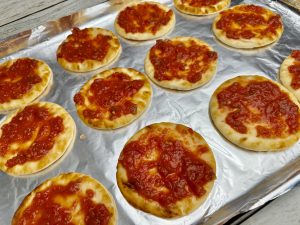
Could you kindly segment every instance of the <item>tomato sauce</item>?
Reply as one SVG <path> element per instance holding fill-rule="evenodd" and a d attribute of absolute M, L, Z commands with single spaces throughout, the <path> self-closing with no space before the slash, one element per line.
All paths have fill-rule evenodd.
<path fill-rule="evenodd" d="M 257 137 L 264 137 L 269 138 L 284 137 L 286 133 L 291 134 L 296 133 L 299 129 L 299 117 L 298 106 L 290 100 L 289 96 L 281 91 L 278 86 L 268 81 L 250 81 L 246 86 L 242 86 L 240 83 L 236 82 L 227 87 L 216 95 L 219 103 L 219 108 L 229 110 L 230 112 L 226 117 L 226 123 L 238 132 L 244 134 L 248 132 L 247 123 L 260 123 L 256 127 Z"/>
<path fill-rule="evenodd" d="M 128 6 L 125 10 L 121 11 L 118 17 L 117 21 L 120 27 L 121 27 L 128 33 L 141 33 L 150 32 L 156 34 L 159 29 L 164 26 L 168 24 L 173 14 L 172 10 L 166 11 L 154 4 L 146 3 L 141 3 L 135 6 Z"/>
<path fill-rule="evenodd" d="M 8 167 L 13 167 L 17 165 L 21 165 L 27 162 L 39 160 L 47 155 L 50 150 L 51 150 L 55 143 L 55 138 L 64 131 L 63 119 L 58 116 L 52 116 L 46 108 L 34 105 L 28 106 L 22 111 L 17 114 L 9 123 L 4 125 L 1 129 L 2 130 L 2 134 L 0 138 L 0 156 L 5 156 L 9 152 L 16 152 L 17 154 L 12 158 L 7 161 L 5 165 Z M 19 143 L 22 144 L 33 139 L 33 143 L 26 149 L 21 148 L 19 149 L 10 149 L 10 146 L 15 143 Z"/>
<path fill-rule="evenodd" d="M 62 185 L 55 185 L 51 186 L 45 190 L 38 192 L 34 198 L 31 205 L 25 209 L 18 221 L 16 225 L 22 225 L 26 224 L 37 225 L 45 224 L 52 225 L 76 225 L 72 221 L 72 210 L 73 212 L 79 203 L 80 205 L 80 210 L 84 215 L 84 220 L 85 224 L 90 225 L 108 225 L 111 217 L 110 213 L 104 204 L 99 203 L 97 204 L 92 201 L 94 194 L 93 190 L 87 190 L 87 194 L 83 195 L 79 192 L 80 190 L 80 182 L 79 180 L 73 181 L 64 186 Z M 75 195 L 80 200 L 74 202 L 71 208 L 65 208 L 56 201 L 57 197 L 64 199 Z"/>
<path fill-rule="evenodd" d="M 155 70 L 154 76 L 158 81 L 180 79 L 185 79 L 191 83 L 195 83 L 199 81 L 205 73 L 210 67 L 211 63 L 217 60 L 217 53 L 209 50 L 207 46 L 197 44 L 195 41 L 189 41 L 189 45 L 185 46 L 182 42 L 178 41 L 164 40 L 158 40 L 155 45 L 151 48 L 150 53 L 150 60 Z"/>
<path fill-rule="evenodd" d="M 92 199 L 94 196 L 94 191 L 93 191 L 89 189 L 86 193 L 86 197 L 80 197 L 80 199 L 81 209 L 85 216 L 84 220 L 85 224 L 90 225 L 108 225 L 110 220 L 112 216 L 111 214 L 104 204 L 100 203 L 95 203 Z"/>
<path fill-rule="evenodd" d="M 239 6 L 238 9 L 239 11 L 253 13 L 258 14 L 262 14 L 267 13 L 267 10 L 260 6 L 254 5 L 241 5 L 243 6 Z"/>
<path fill-rule="evenodd" d="M 298 61 L 300 61 L 300 50 L 293 50 L 291 54 L 291 57 Z"/>
<path fill-rule="evenodd" d="M 91 96 L 87 96 L 89 101 L 97 106 L 97 110 L 91 109 L 85 109 L 83 112 L 84 117 L 93 119 L 97 118 L 101 119 L 104 113 L 109 112 L 110 116 L 110 119 L 115 119 L 121 117 L 122 115 L 135 114 L 137 113 L 137 105 L 131 101 L 132 97 L 142 88 L 144 84 L 144 80 L 132 80 L 127 74 L 117 72 L 104 79 L 101 78 L 95 79 L 90 88 Z M 74 97 L 74 102 L 78 105 L 84 105 L 84 99 L 81 93 L 77 93 Z"/>
<path fill-rule="evenodd" d="M 226 38 L 237 39 L 250 39 L 254 37 L 263 37 L 272 35 L 276 34 L 277 29 L 282 27 L 281 19 L 279 15 L 274 15 L 269 17 L 268 19 L 264 18 L 262 14 L 268 12 L 260 6 L 250 5 L 242 6 L 237 7 L 233 10 L 228 10 L 220 13 L 222 18 L 216 23 L 216 28 L 223 30 L 226 34 Z"/>
<path fill-rule="evenodd" d="M 72 35 L 68 36 L 69 40 L 62 43 L 60 51 L 56 57 L 65 59 L 69 62 L 78 63 L 82 62 L 86 60 L 90 60 L 103 61 L 107 54 L 111 46 L 110 43 L 112 36 L 99 34 L 95 37 L 91 37 L 89 33 L 89 29 L 87 28 L 81 30 L 75 27 L 72 31 Z"/>
<path fill-rule="evenodd" d="M 294 60 L 293 64 L 288 67 L 288 70 L 289 72 L 292 76 L 291 87 L 296 90 L 300 88 L 300 50 L 296 50 L 292 51 L 291 57 L 295 59 Z"/>
<path fill-rule="evenodd" d="M 35 60 L 27 58 L 22 59 L 17 59 L 12 65 L 8 67 L 6 66 L 0 67 L 0 103 L 5 103 L 10 101 L 14 99 L 19 99 L 30 90 L 36 84 L 37 84 L 43 81 L 38 74 L 38 70 L 37 70 L 39 62 Z"/>
<path fill-rule="evenodd" d="M 182 1 L 184 5 L 186 3 L 189 5 L 195 7 L 202 7 L 211 6 L 215 5 L 221 1 L 219 0 L 184 0 Z"/>
<path fill-rule="evenodd" d="M 204 161 L 198 158 L 196 154 L 192 152 L 185 148 L 181 141 L 176 140 L 161 134 L 156 134 L 146 133 L 139 139 L 141 140 L 132 141 L 125 146 L 119 159 L 119 163 L 121 163 L 126 170 L 128 178 L 128 183 L 126 184 L 129 188 L 133 189 L 146 198 L 156 201 L 164 207 L 168 207 L 172 204 L 183 199 L 194 195 L 198 197 L 203 196 L 206 192 L 204 185 L 213 180 L 215 176 L 213 169 Z M 159 156 L 156 160 L 145 160 L 145 157 L 154 154 Z M 207 151 L 207 146 L 199 146 L 198 148 L 200 151 L 196 153 L 200 154 Z M 153 173 L 150 171 L 157 171 L 157 173 Z"/>

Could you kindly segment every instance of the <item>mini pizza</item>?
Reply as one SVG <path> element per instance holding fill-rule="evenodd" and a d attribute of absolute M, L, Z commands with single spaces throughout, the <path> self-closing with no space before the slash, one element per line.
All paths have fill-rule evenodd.
<path fill-rule="evenodd" d="M 248 49 L 260 47 L 268 45 L 278 40 L 281 36 L 283 32 L 283 24 L 281 18 L 281 16 L 267 9 L 260 6 L 254 5 L 238 5 L 226 10 L 222 11 L 215 19 L 213 23 L 213 31 L 216 37 L 222 42 L 230 46 L 235 48 Z"/>
<path fill-rule="evenodd" d="M 221 11 L 226 8 L 230 5 L 231 0 L 174 0 L 174 4 L 177 10 L 178 10 L 183 13 L 193 15 L 207 15 L 216 13 Z"/>
<path fill-rule="evenodd" d="M 63 156 L 67 149 L 71 149 L 75 135 L 76 129 L 75 124 L 71 116 L 60 106 L 56 104 L 48 102 L 39 102 L 27 106 L 7 116 L 7 118 L 1 123 L 0 134 L 0 169 L 8 174 L 18 176 L 32 174 L 47 168 Z"/>
<path fill-rule="evenodd" d="M 220 85 L 216 90 L 213 95 L 210 102 L 210 111 L 211 117 L 217 129 L 231 142 L 243 148 L 256 151 L 272 151 L 283 150 L 297 142 L 300 134 L 299 113 L 299 104 L 296 98 L 286 88 L 275 82 L 261 76 L 239 76 L 229 80 Z"/>
<path fill-rule="evenodd" d="M 214 156 L 204 139 L 197 133 L 190 128 L 183 125 L 163 122 L 147 126 L 136 133 L 126 144 L 122 151 L 118 161 L 117 170 L 117 183 L 123 195 L 130 204 L 139 209 L 157 216 L 167 218 L 171 218 L 180 217 L 188 214 L 197 208 L 205 201 L 212 189 L 216 176 L 216 168 Z"/>
<path fill-rule="evenodd" d="M 146 57 L 145 62 L 145 70 L 150 79 L 158 85 L 165 88 L 180 90 L 189 90 L 194 89 L 205 84 L 212 79 L 216 71 L 218 55 L 208 44 L 203 41 L 193 37 L 175 37 L 175 38 L 163 40 L 157 40 L 155 45 L 151 48 Z"/>
<path fill-rule="evenodd" d="M 115 23 L 115 29 L 119 35 L 126 39 L 137 40 L 148 40 L 157 38 L 162 36 L 169 32 L 173 28 L 175 24 L 175 15 L 173 11 L 167 7 L 163 5 L 156 2 L 143 2 L 137 3 L 137 2 L 131 4 L 127 6 L 120 12 L 116 18 Z"/>
<path fill-rule="evenodd" d="M 88 125 L 94 128 L 101 129 L 115 129 L 126 125 L 132 122 L 140 116 L 146 109 L 150 103 L 152 92 L 150 84 L 145 75 L 140 72 L 130 68 L 116 68 L 104 71 L 89 80 L 74 97 L 74 102 L 75 102 L 78 114 L 83 121 Z"/>
<path fill-rule="evenodd" d="M 79 225 L 83 224 L 90 225 L 113 225 L 117 224 L 117 210 L 113 198 L 103 185 L 92 177 L 82 174 L 72 172 L 74 173 L 66 173 L 47 180 L 33 190 L 30 194 L 26 196 L 13 217 L 11 225 L 23 225 L 27 224 L 34 225 Z"/>
<path fill-rule="evenodd" d="M 49 66 L 44 62 L 36 59 L 26 58 L 18 58 L 20 59 L 9 60 L 1 64 L 0 65 L 0 113 L 6 113 L 24 106 L 32 102 L 42 96 L 46 91 L 48 86 L 50 86 L 52 82 L 52 72 Z"/>
<path fill-rule="evenodd" d="M 296 97 L 300 102 L 300 50 L 295 50 L 293 51 L 292 51 L 291 55 L 286 58 L 283 62 L 280 68 L 280 79 L 284 86 L 290 90 Z"/>
<path fill-rule="evenodd" d="M 121 52 L 121 47 L 120 43 L 118 39 L 111 31 L 99 28 L 89 28 L 81 29 L 74 27 L 71 33 L 66 39 L 59 47 L 57 51 L 57 61 L 64 69 L 75 72 L 86 72 L 90 71 L 95 70 L 108 65 L 114 62 L 119 56 Z"/>

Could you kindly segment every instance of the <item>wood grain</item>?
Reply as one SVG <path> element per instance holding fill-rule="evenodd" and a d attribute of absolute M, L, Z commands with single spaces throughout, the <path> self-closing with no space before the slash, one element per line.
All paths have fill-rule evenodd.
<path fill-rule="evenodd" d="M 293 190 L 276 199 L 268 205 L 253 215 L 248 219 L 240 225 L 300 225 L 300 214 L 299 216 L 300 208 L 300 185 Z"/>
<path fill-rule="evenodd" d="M 48 21 L 57 19 L 64 16 L 69 15 L 75 12 L 95 5 L 105 1 L 106 0 L 53 0 L 49 1 L 45 0 L 9 0 L 11 1 L 4 0 L 0 0 L 1 11 L 0 12 L 0 20 L 2 25 L 0 25 L 0 40 L 8 37 L 23 31 L 36 27 L 47 22 Z M 10 18 L 13 22 L 9 22 L 6 18 Z M 24 7 L 24 11 L 21 11 L 22 7 Z"/>
<path fill-rule="evenodd" d="M 45 9 L 61 2 L 66 1 L 64 0 L 37 0 L 33 1 L 29 0 L 8 0 L 10 1 L 4 0 L 0 0 L 0 26 L 2 26 L 13 21 L 15 21 L 23 17 L 25 17 L 38 11 Z"/>
<path fill-rule="evenodd" d="M 280 0 L 283 2 L 289 5 L 290 6 L 296 8 L 294 9 L 300 10 L 300 1 L 298 0 Z"/>

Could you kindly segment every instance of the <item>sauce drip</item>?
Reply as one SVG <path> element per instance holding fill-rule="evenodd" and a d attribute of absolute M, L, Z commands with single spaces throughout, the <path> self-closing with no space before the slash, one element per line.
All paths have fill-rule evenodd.
<path fill-rule="evenodd" d="M 55 185 L 51 186 L 45 190 L 38 192 L 34 198 L 31 205 L 25 209 L 23 213 L 17 223 L 17 225 L 22 225 L 26 224 L 37 225 L 45 224 L 50 225 L 76 225 L 72 221 L 72 210 L 73 212 L 79 203 L 80 205 L 80 210 L 84 215 L 84 220 L 85 224 L 90 225 L 108 225 L 111 217 L 110 213 L 104 204 L 98 203 L 98 204 L 93 202 L 92 199 L 94 195 L 93 191 L 89 189 L 86 191 L 86 195 L 79 194 L 80 188 L 80 181 L 76 180 L 78 181 L 73 181 L 64 186 L 62 185 Z M 73 205 L 69 208 L 65 208 L 56 201 L 58 197 L 62 200 L 75 195 L 80 201 L 74 201 Z"/>
<path fill-rule="evenodd" d="M 215 176 L 213 169 L 204 161 L 200 159 L 193 153 L 186 149 L 180 141 L 167 137 L 163 134 L 157 134 L 145 133 L 140 140 L 146 140 L 144 141 L 132 141 L 125 146 L 121 154 L 119 161 L 124 167 L 126 170 L 128 178 L 128 187 L 133 189 L 146 198 L 156 201 L 162 206 L 167 207 L 176 202 L 192 195 L 199 197 L 203 196 L 206 192 L 204 188 L 205 184 L 213 180 Z M 200 146 L 197 155 L 207 151 L 207 146 Z M 146 157 L 151 155 L 157 155 L 157 160 L 145 160 Z M 153 173 L 153 171 L 157 171 L 157 173 Z"/>
<path fill-rule="evenodd" d="M 101 118 L 105 112 L 109 112 L 110 119 L 115 119 L 121 117 L 122 115 L 135 114 L 137 113 L 137 105 L 131 101 L 131 98 L 142 88 L 144 84 L 144 80 L 132 80 L 127 74 L 123 73 L 116 72 L 108 77 L 103 79 L 101 78 L 95 79 L 90 88 L 90 92 L 92 95 L 87 97 L 89 101 L 97 106 L 97 110 L 85 109 L 83 112 L 84 117 L 89 118 Z M 74 97 L 74 102 L 79 105 L 84 105 L 84 99 L 81 93 L 77 93 Z"/>
<path fill-rule="evenodd" d="M 154 77 L 159 81 L 166 80 L 185 79 L 191 83 L 195 83 L 201 80 L 202 76 L 210 67 L 211 63 L 217 60 L 217 53 L 209 50 L 207 46 L 197 44 L 195 41 L 189 41 L 188 46 L 185 46 L 182 42 L 178 41 L 164 40 L 158 40 L 155 45 L 151 48 L 150 53 L 150 60 L 153 65 L 155 69 Z"/>
<path fill-rule="evenodd" d="M 64 128 L 63 124 L 63 120 L 60 116 L 53 117 L 45 107 L 39 107 L 35 105 L 31 105 L 26 107 L 23 111 L 19 112 L 9 123 L 4 125 L 1 129 L 2 130 L 2 134 L 0 138 L 0 156 L 5 156 L 8 152 L 17 153 L 16 155 L 7 161 L 5 165 L 10 168 L 17 165 L 21 165 L 27 162 L 31 161 L 35 161 L 40 159 L 44 157 L 51 150 L 55 143 L 55 139 L 59 134 L 63 132 Z M 32 144 L 27 148 L 21 147 L 18 149 L 11 149 L 11 147 L 14 143 L 18 143 L 22 144 L 31 140 L 33 140 Z"/>
<path fill-rule="evenodd" d="M 293 64 L 288 67 L 288 70 L 289 72 L 292 76 L 291 87 L 296 90 L 300 88 L 300 50 L 296 50 L 292 51 L 291 57 L 295 59 L 294 60 Z"/>
<path fill-rule="evenodd" d="M 217 29 L 221 29 L 221 30 L 225 31 L 227 38 L 236 39 L 244 38 L 245 39 L 250 39 L 256 37 L 263 37 L 273 35 L 275 35 L 277 29 L 283 27 L 279 15 L 275 15 L 271 16 L 266 20 L 261 14 L 268 12 L 263 8 L 259 6 L 251 5 L 247 5 L 245 6 L 238 6 L 231 10 L 230 9 L 220 13 L 221 14 L 221 18 L 216 24 Z"/>
<path fill-rule="evenodd" d="M 278 86 L 268 81 L 251 81 L 245 86 L 241 86 L 241 84 L 236 82 L 232 84 L 217 94 L 218 103 L 220 108 L 225 108 L 231 111 L 226 117 L 226 123 L 230 125 L 235 130 L 240 133 L 245 134 L 248 130 L 246 124 L 253 122 L 261 125 L 256 125 L 257 137 L 263 137 L 270 138 L 283 137 L 286 135 L 296 133 L 299 129 L 299 117 L 298 106 L 290 100 L 289 96 L 281 91 Z"/>
<path fill-rule="evenodd" d="M 99 34 L 95 37 L 91 37 L 88 27 L 82 30 L 76 27 L 72 29 L 72 35 L 68 36 L 69 40 L 62 43 L 61 47 L 61 51 L 58 53 L 57 58 L 62 58 L 70 62 L 82 62 L 86 60 L 90 60 L 103 61 L 107 54 L 111 45 L 110 44 L 111 36 Z"/>
<path fill-rule="evenodd" d="M 159 29 L 163 26 L 167 25 L 171 18 L 173 14 L 172 10 L 167 11 L 167 12 L 162 9 L 155 4 L 145 3 L 141 3 L 137 5 L 125 8 L 125 10 L 121 11 L 118 17 L 118 24 L 128 33 L 141 33 L 150 32 L 156 34 Z"/>
<path fill-rule="evenodd" d="M 38 65 L 38 61 L 27 58 L 19 59 L 15 61 L 12 65 L 8 67 L 6 66 L 0 67 L 0 103 L 8 102 L 13 99 L 19 99 L 30 90 L 36 84 L 40 83 L 43 80 L 39 76 L 37 71 Z"/>
<path fill-rule="evenodd" d="M 195 7 L 204 7 L 216 5 L 219 1 L 220 3 L 220 0 L 184 0 L 182 1 L 184 5 L 186 3 L 189 5 Z"/>

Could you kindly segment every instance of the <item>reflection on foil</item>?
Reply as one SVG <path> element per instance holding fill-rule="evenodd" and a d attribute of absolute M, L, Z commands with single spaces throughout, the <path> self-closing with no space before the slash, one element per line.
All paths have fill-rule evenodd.
<path fill-rule="evenodd" d="M 0 39 L 0 57 L 3 57 L 10 54 L 18 51 L 28 46 L 28 41 L 31 35 L 32 31 L 30 30 L 28 30 L 15 35 L 9 39 L 7 40 L 1 41 Z"/>
<path fill-rule="evenodd" d="M 47 95 L 42 100 L 58 103 L 64 107 L 72 116 L 77 126 L 77 134 L 73 149 L 50 170 L 25 178 L 11 177 L 3 173 L 0 174 L 0 224 L 9 224 L 15 211 L 26 195 L 43 181 L 60 173 L 74 171 L 88 174 L 100 181 L 111 193 L 114 197 L 118 208 L 119 224 L 124 225 L 184 225 L 192 225 L 207 221 L 205 224 L 221 224 L 240 212 L 244 212 L 258 206 L 290 189 L 299 181 L 300 155 L 298 143 L 286 151 L 262 153 L 244 150 L 228 142 L 214 127 L 209 116 L 208 106 L 210 97 L 216 88 L 226 80 L 239 75 L 258 74 L 276 80 L 279 67 L 285 57 L 289 55 L 291 50 L 300 48 L 299 36 L 300 32 L 299 14 L 277 1 L 263 0 L 259 1 L 249 0 L 232 1 L 232 5 L 243 3 L 254 3 L 266 6 L 282 15 L 285 26 L 285 30 L 279 42 L 261 49 L 247 51 L 232 49 L 217 41 L 211 30 L 211 25 L 215 16 L 201 17 L 187 16 L 175 10 L 171 0 L 159 0 L 171 7 L 176 15 L 176 26 L 174 30 L 162 38 L 169 38 L 177 36 L 194 36 L 203 40 L 211 45 L 218 54 L 218 66 L 216 75 L 209 83 L 197 89 L 186 92 L 170 91 L 159 87 L 152 83 L 153 91 L 153 97 L 151 105 L 143 115 L 134 122 L 126 127 L 111 131 L 100 131 L 88 127 L 78 118 L 73 101 L 73 96 L 89 78 L 99 71 L 80 74 L 71 73 L 62 69 L 56 61 L 56 50 L 59 44 L 66 38 L 73 26 L 86 27 L 101 27 L 114 31 L 114 20 L 118 11 L 131 1 L 121 0 L 115 0 L 106 2 L 55 21 L 51 21 L 30 31 L 23 32 L 5 40 L 0 41 L 0 50 L 1 62 L 8 59 L 26 56 L 40 59 L 49 64 L 53 71 L 53 84 Z M 116 184 L 116 167 L 119 155 L 127 140 L 138 130 L 147 125 L 164 121 L 184 124 L 198 132 L 204 137 L 214 153 L 217 165 L 217 178 L 214 187 L 207 200 L 203 205 L 189 215 L 182 218 L 170 220 L 162 219 L 140 211 L 129 205 L 122 195 Z M 155 40 L 143 42 L 132 42 L 120 38 L 123 50 L 121 56 L 111 67 L 132 67 L 144 73 L 144 60 L 147 52 L 155 44 Z"/>

